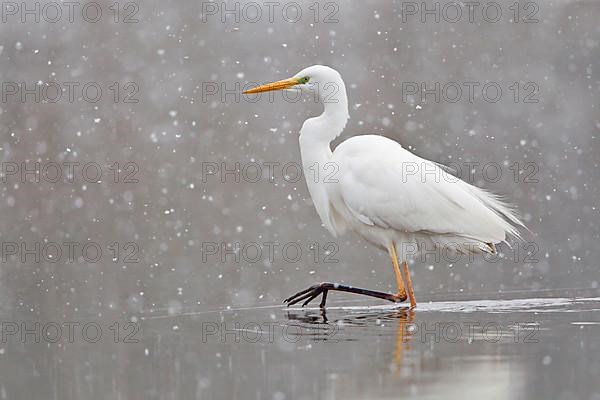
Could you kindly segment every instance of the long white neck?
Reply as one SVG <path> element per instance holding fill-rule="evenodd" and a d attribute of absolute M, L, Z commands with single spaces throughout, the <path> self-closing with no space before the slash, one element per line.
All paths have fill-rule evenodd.
<path fill-rule="evenodd" d="M 318 89 L 321 102 L 324 107 L 323 113 L 317 117 L 307 119 L 304 123 L 300 131 L 300 144 L 316 144 L 323 145 L 329 149 L 329 144 L 342 133 L 349 118 L 348 103 L 346 88 L 343 81 L 339 75 L 334 82 L 328 82 Z"/>
<path fill-rule="evenodd" d="M 320 88 L 321 101 L 325 107 L 323 113 L 317 117 L 311 118 L 305 121 L 300 131 L 300 149 L 304 174 L 310 194 L 316 209 L 324 225 L 333 235 L 337 234 L 331 218 L 327 193 L 327 185 L 335 180 L 336 166 L 330 164 L 332 154 L 330 143 L 342 133 L 349 118 L 347 93 L 344 83 L 338 73 L 338 78 Z"/>

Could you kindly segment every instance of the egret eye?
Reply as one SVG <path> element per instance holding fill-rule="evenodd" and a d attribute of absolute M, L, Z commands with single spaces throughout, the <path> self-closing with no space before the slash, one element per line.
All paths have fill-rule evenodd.
<path fill-rule="evenodd" d="M 308 77 L 304 77 L 300 79 L 300 83 L 304 84 L 308 83 L 310 78 Z"/>

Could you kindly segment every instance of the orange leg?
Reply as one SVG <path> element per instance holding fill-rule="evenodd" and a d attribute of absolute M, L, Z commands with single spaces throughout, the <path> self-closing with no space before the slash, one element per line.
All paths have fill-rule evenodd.
<path fill-rule="evenodd" d="M 391 257 L 394 269 L 398 290 L 397 296 L 400 301 L 404 301 L 407 299 L 407 295 L 399 264 L 395 246 L 393 242 L 389 249 L 390 257 Z"/>
<path fill-rule="evenodd" d="M 403 261 L 402 264 L 403 269 L 406 280 L 408 291 L 408 295 L 410 300 L 411 306 L 411 308 L 415 308 L 417 304 L 415 298 L 411 280 L 410 273 L 408 267 L 408 263 L 405 261 Z"/>

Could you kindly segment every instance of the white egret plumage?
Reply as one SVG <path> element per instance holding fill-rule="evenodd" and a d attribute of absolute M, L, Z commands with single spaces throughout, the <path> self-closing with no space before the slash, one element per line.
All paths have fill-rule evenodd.
<path fill-rule="evenodd" d="M 340 74 L 331 67 L 316 65 L 302 70 L 291 78 L 260 86 L 244 92 L 248 94 L 287 89 L 313 90 L 334 87 L 332 91 L 316 90 L 325 109 L 321 115 L 306 120 L 300 130 L 300 150 L 307 185 L 316 210 L 326 228 L 336 237 L 350 230 L 388 252 L 392 260 L 398 288 L 397 294 L 386 293 L 331 283 L 321 283 L 299 292 L 284 301 L 290 305 L 304 300 L 304 306 L 322 293 L 321 307 L 325 306 L 328 291 L 335 290 L 362 294 L 395 302 L 410 299 L 411 307 L 416 306 L 407 260 L 420 249 L 447 249 L 465 254 L 476 253 L 496 253 L 495 244 L 506 241 L 508 235 L 519 237 L 518 227 L 524 227 L 513 208 L 494 195 L 452 176 L 436 163 L 416 156 L 391 139 L 376 135 L 354 136 L 344 141 L 332 151 L 329 145 L 345 128 L 349 115 L 346 88 Z M 309 168 L 333 165 L 335 169 L 334 179 L 309 179 Z"/>

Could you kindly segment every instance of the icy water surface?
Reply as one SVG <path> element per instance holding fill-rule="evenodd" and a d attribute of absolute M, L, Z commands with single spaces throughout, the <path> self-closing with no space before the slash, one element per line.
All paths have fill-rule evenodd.
<path fill-rule="evenodd" d="M 192 399 L 335 399 L 364 399 L 393 398 L 412 395 L 422 399 L 506 398 L 599 399 L 600 349 L 600 298 L 533 298 L 513 300 L 441 302 L 423 303 L 413 312 L 402 306 L 377 305 L 368 307 L 359 302 L 332 303 L 328 310 L 274 307 L 233 309 L 222 311 L 183 310 L 179 315 L 169 315 L 168 310 L 155 310 L 125 317 L 107 316 L 77 320 L 65 318 L 42 322 L 36 333 L 35 322 L 30 320 L 28 325 L 3 323 L 0 366 L 5 373 L 0 378 L 0 398 L 93 399 Z M 70 320 L 71 332 L 65 326 Z"/>

